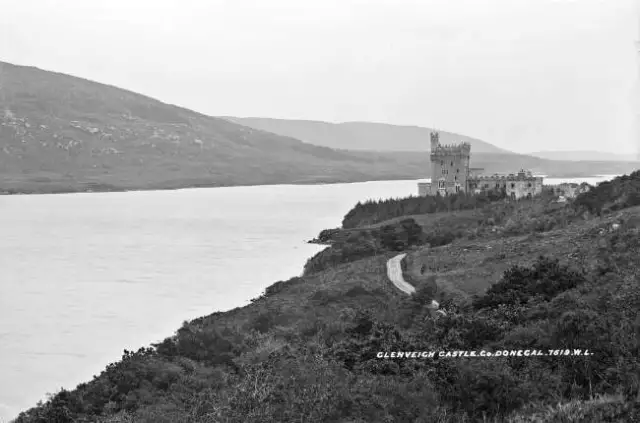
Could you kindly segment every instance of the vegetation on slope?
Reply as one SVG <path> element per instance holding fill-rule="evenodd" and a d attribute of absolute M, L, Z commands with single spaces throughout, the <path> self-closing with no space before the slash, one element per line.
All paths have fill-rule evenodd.
<path fill-rule="evenodd" d="M 609 181 L 605 181 L 590 191 L 582 194 L 576 199 L 575 206 L 577 209 L 600 215 L 603 213 L 640 205 L 640 169 L 628 175 L 624 175 Z"/>
<path fill-rule="evenodd" d="M 434 247 L 449 244 L 462 234 L 458 231 L 448 229 L 434 228 L 428 232 L 424 232 L 422 227 L 412 217 L 377 227 L 362 228 L 350 231 L 338 232 L 331 235 L 323 234 L 319 235 L 319 239 L 330 237 L 331 246 L 321 251 L 309 259 L 304 268 L 304 274 L 322 271 L 330 267 L 334 267 L 339 264 L 347 263 L 375 255 L 403 251 L 411 247 L 428 245 Z"/>
<path fill-rule="evenodd" d="M 421 177 L 424 173 L 424 158 L 362 152 L 351 152 L 306 144 L 298 140 L 238 125 L 222 119 L 207 116 L 121 89 L 66 75 L 0 62 L 0 192 L 29 192 L 104 191 L 128 189 L 154 189 L 208 186 L 293 183 L 345 182 L 387 179 L 408 179 Z"/>
<path fill-rule="evenodd" d="M 486 194 L 470 195 L 464 193 L 447 196 L 415 196 L 399 199 L 371 200 L 357 203 L 345 216 L 342 222 L 342 230 L 374 225 L 397 218 L 419 215 L 440 214 L 444 212 L 463 212 L 469 210 L 481 210 L 473 215 L 495 214 L 494 218 L 499 220 L 510 213 L 516 207 L 536 207 L 535 215 L 558 216 L 557 210 L 564 208 L 560 205 L 552 206 L 551 201 L 555 195 L 545 189 L 540 197 L 530 200 L 523 200 L 516 202 L 508 202 L 504 205 L 490 204 L 507 198 L 504 191 L 498 192 L 490 191 Z M 601 183 L 578 196 L 572 204 L 573 215 L 578 215 L 585 212 L 597 215 L 640 205 L 640 171 L 636 171 Z M 323 232 L 322 237 L 326 242 L 341 235 L 340 229 Z"/>
<path fill-rule="evenodd" d="M 150 348 L 128 353 L 93 380 L 70 391 L 60 391 L 47 402 L 22 414 L 17 422 L 243 422 L 326 421 L 349 422 L 412 421 L 423 422 L 462 422 L 475 421 L 628 422 L 640 419 L 640 322 L 637 311 L 640 306 L 638 256 L 640 252 L 640 207 L 626 207 L 593 219 L 570 205 L 561 208 L 540 202 L 529 208 L 497 202 L 487 206 L 502 223 L 487 225 L 476 220 L 478 232 L 441 247 L 410 250 L 405 265 L 407 275 L 420 286 L 423 280 L 437 279 L 438 297 L 448 316 L 434 318 L 425 304 L 430 295 L 403 296 L 385 278 L 385 262 L 394 252 L 368 257 L 274 284 L 248 306 L 186 322 L 175 335 Z M 526 357 L 379 359 L 376 352 L 478 350 L 495 351 L 525 349 L 540 351 L 586 349 L 593 355 L 547 355 Z M 548 229 L 531 226 L 525 220 L 549 216 L 556 224 Z M 521 230 L 499 233 L 494 230 L 510 220 Z M 413 221 L 389 226 L 415 234 Z M 429 214 L 421 233 L 431 233 L 429 222 L 441 222 Z M 612 187 L 622 187 L 628 179 L 617 178 Z"/>
<path fill-rule="evenodd" d="M 504 192 L 489 191 L 485 194 L 477 195 L 471 195 L 463 193 L 446 196 L 412 196 L 407 198 L 378 200 L 368 200 L 364 203 L 358 202 L 345 216 L 342 222 L 342 228 L 347 229 L 372 225 L 392 219 L 396 217 L 444 212 L 448 212 L 474 209 L 507 197 Z"/>

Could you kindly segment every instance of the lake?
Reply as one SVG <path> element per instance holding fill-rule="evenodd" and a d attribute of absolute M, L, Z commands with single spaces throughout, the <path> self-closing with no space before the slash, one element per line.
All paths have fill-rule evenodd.
<path fill-rule="evenodd" d="M 0 421 L 11 418 L 62 387 L 70 389 L 100 373 L 106 365 L 120 358 L 124 349 L 136 350 L 173 334 L 183 321 L 245 305 L 272 283 L 299 275 L 307 259 L 324 247 L 305 243 L 323 229 L 338 227 L 347 211 L 360 200 L 411 196 L 417 193 L 416 181 L 384 181 L 349 184 L 295 186 L 288 185 L 106 193 L 0 196 Z M 611 176 L 561 180 L 595 183 Z M 558 183 L 562 181 L 550 179 L 544 183 Z"/>

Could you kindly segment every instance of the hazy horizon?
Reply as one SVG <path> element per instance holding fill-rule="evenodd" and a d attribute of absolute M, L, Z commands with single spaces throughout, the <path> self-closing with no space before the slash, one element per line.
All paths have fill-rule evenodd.
<path fill-rule="evenodd" d="M 0 60 L 67 74 L 113 85 L 210 115 L 314 120 L 334 123 L 360 121 L 436 128 L 473 137 L 516 152 L 586 150 L 636 154 L 635 111 L 637 104 L 637 68 L 636 61 L 637 15 L 633 0 L 610 2 L 595 0 L 422 0 L 387 1 L 325 0 L 260 2 L 256 0 L 213 1 L 115 0 L 103 4 L 66 0 L 42 0 L 37 3 L 4 3 L 0 17 Z"/>

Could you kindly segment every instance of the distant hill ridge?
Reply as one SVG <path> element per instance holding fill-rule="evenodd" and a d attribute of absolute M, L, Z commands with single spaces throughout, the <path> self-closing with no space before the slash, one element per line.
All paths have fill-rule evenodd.
<path fill-rule="evenodd" d="M 306 142 L 321 146 L 354 150 L 387 151 L 429 151 L 429 133 L 435 129 L 416 126 L 405 126 L 380 123 L 353 121 L 355 122 L 333 123 L 320 121 L 279 119 L 252 117 L 234 117 L 227 116 L 223 118 L 246 126 L 296 138 Z M 472 145 L 472 152 L 479 153 L 516 154 L 483 141 L 467 136 L 439 130 L 441 143 L 448 144 L 467 142 Z"/>
<path fill-rule="evenodd" d="M 536 157 L 552 160 L 583 161 L 633 161 L 636 159 L 635 155 L 586 150 L 577 150 L 575 151 L 542 151 L 530 153 L 529 154 Z"/>

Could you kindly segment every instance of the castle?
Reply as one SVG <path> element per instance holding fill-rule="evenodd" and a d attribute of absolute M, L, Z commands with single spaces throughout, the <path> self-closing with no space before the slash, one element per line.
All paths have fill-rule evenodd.
<path fill-rule="evenodd" d="M 501 175 L 497 174 L 489 175 L 482 175 L 483 169 L 470 168 L 470 154 L 471 146 L 468 142 L 455 145 L 440 145 L 438 132 L 431 132 L 431 182 L 419 182 L 418 187 L 419 195 L 423 196 L 434 195 L 448 195 L 461 192 L 478 193 L 491 190 L 504 191 L 509 198 L 516 199 L 535 196 L 541 193 L 543 188 L 543 177 L 534 176 L 530 172 L 522 170 L 516 174 Z"/>
<path fill-rule="evenodd" d="M 431 152 L 430 157 L 432 174 L 431 179 L 430 195 L 435 195 L 439 193 L 442 195 L 457 193 L 463 191 L 468 191 L 467 180 L 469 176 L 470 153 L 471 145 L 468 143 L 462 143 L 458 145 L 441 145 L 439 141 L 439 134 L 436 132 L 431 132 Z"/>

